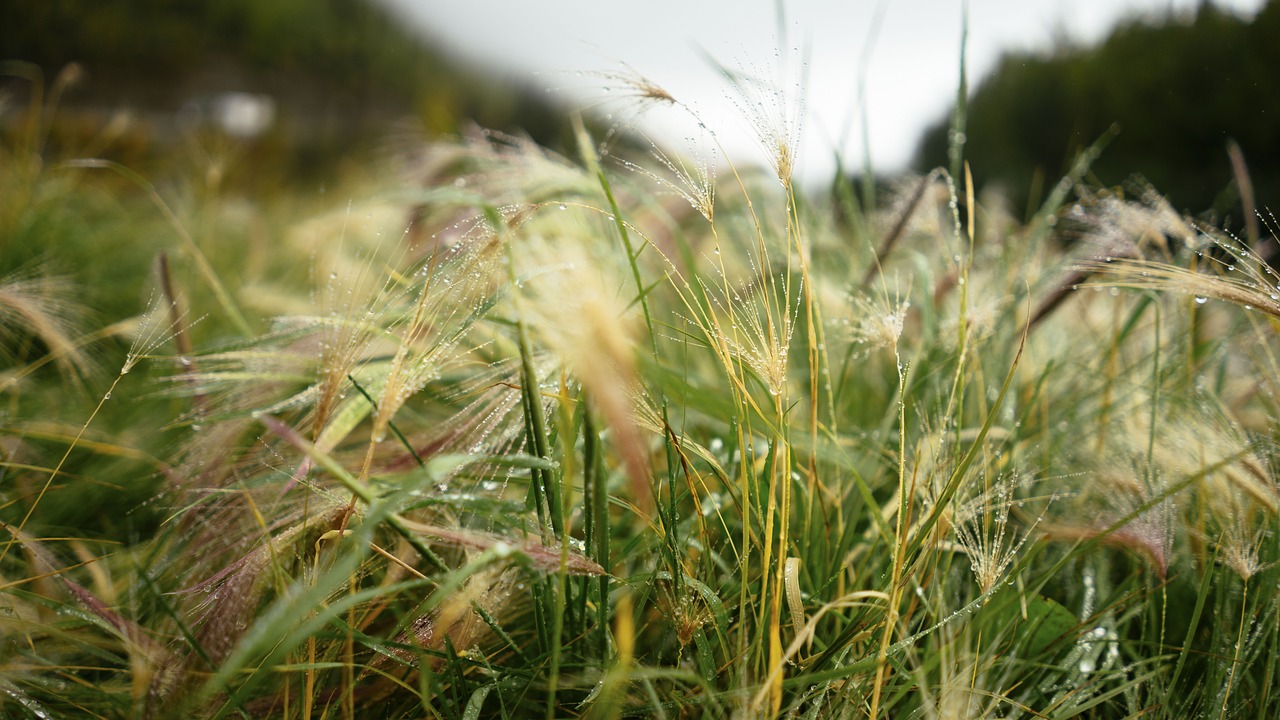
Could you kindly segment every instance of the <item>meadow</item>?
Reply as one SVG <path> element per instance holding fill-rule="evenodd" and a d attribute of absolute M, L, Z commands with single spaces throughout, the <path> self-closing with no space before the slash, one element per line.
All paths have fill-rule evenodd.
<path fill-rule="evenodd" d="M 1266 212 L 1258 236 L 1237 238 L 1176 212 L 1144 182 L 1098 188 L 1085 180 L 1102 147 L 1086 150 L 1029 217 L 1018 217 L 998 194 L 977 194 L 956 132 L 951 166 L 882 190 L 841 179 L 820 193 L 793 183 L 798 128 L 765 97 L 743 95 L 770 161 L 760 167 L 716 154 L 623 153 L 579 123 L 574 150 L 558 155 L 517 136 L 478 131 L 451 142 L 394 141 L 389 152 L 347 168 L 320 193 L 255 177 L 252 152 L 209 135 L 144 168 L 103 159 L 123 141 L 106 124 L 74 152 L 53 155 L 44 144 L 54 102 L 33 103 L 0 146 L 0 521 L 0 716 L 18 718 L 677 718 L 1275 717 L 1280 707 L 1280 622 L 1275 434 L 1280 276 L 1262 260 L 1278 226 Z M 614 76 L 637 106 L 686 107 L 648 79 Z"/>

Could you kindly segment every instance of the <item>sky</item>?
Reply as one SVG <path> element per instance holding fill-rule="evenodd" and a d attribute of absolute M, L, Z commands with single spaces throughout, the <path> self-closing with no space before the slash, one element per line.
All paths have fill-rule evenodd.
<path fill-rule="evenodd" d="M 905 170 L 925 128 L 946 115 L 954 102 L 959 75 L 964 0 L 651 0 L 625 3 L 611 0 L 379 0 L 446 52 L 544 91 L 566 107 L 591 110 L 647 134 L 662 147 L 680 152 L 728 154 L 736 162 L 767 162 L 757 129 L 761 125 L 799 137 L 799 178 L 819 182 L 830 179 L 838 152 L 846 167 L 861 168 L 868 154 L 877 173 Z M 1200 0 L 969 0 L 966 64 L 971 89 L 993 71 L 1002 52 L 1049 49 L 1057 42 L 1089 43 L 1099 41 L 1121 18 L 1170 12 L 1193 12 Z M 657 84 L 682 103 L 682 109 L 636 103 L 613 76 L 637 74 Z M 1264 0 L 1217 0 L 1216 4 L 1248 17 L 1257 11 Z M 717 66 L 758 79 L 745 94 L 736 91 Z"/>

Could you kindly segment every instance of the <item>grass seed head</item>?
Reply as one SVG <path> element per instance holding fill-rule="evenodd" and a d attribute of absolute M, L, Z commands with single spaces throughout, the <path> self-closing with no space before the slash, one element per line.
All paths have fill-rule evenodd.
<path fill-rule="evenodd" d="M 83 309 L 69 299 L 79 294 L 69 278 L 46 273 L 35 268 L 13 273 L 0 279 L 0 345 L 6 354 L 22 345 L 20 338 L 33 338 L 43 345 L 48 357 L 70 378 L 82 377 L 91 371 L 91 362 L 76 341 Z M 17 381 L 17 377 L 7 378 L 0 376 L 0 390 L 6 389 Z"/>
<path fill-rule="evenodd" d="M 1011 508 L 1024 501 L 1015 497 L 1019 489 L 1033 482 L 1016 476 L 999 480 L 967 500 L 958 502 L 952 513 L 951 522 L 957 542 L 969 560 L 971 569 L 983 593 L 989 592 L 1001 582 L 1023 546 L 1043 517 L 1048 508 L 1021 533 L 1009 526 Z"/>

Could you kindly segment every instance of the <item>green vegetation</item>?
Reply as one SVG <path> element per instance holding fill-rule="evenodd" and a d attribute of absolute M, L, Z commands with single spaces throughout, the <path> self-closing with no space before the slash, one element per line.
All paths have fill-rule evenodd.
<path fill-rule="evenodd" d="M 224 0 L 192 3 L 169 0 L 119 0 L 89 3 L 42 1 L 6 3 L 0 10 L 0 61 L 19 60 L 53 74 L 74 62 L 87 80 L 70 89 L 47 130 L 50 146 L 81 153 L 86 126 L 101 127 L 92 114 L 134 110 L 133 123 L 125 134 L 132 165 L 172 151 L 171 133 L 163 126 L 183 105 L 202 96 L 231 91 L 266 94 L 276 102 L 278 118 L 274 132 L 256 142 L 248 156 L 268 156 L 258 167 L 294 180 L 332 173 L 352 148 L 383 140 L 389 122 L 411 116 L 428 136 L 456 134 L 474 122 L 489 128 L 523 132 L 548 145 L 570 137 L 561 113 L 528 88 L 465 68 L 427 47 L 400 21 L 369 0 Z M 0 91 L 25 96 L 29 83 L 14 81 L 0 76 Z"/>
<path fill-rule="evenodd" d="M 743 100 L 773 151 L 771 168 L 713 167 L 659 151 L 643 162 L 608 156 L 582 126 L 571 158 L 499 133 L 428 145 L 390 161 L 352 163 L 323 196 L 239 181 L 228 165 L 244 148 L 226 138 L 142 172 L 115 162 L 66 154 L 43 143 L 56 103 L 32 102 L 0 139 L 0 590 L 0 716 L 17 718 L 952 717 L 1274 717 L 1280 709 L 1280 495 L 1275 484 L 1280 276 L 1237 239 L 1179 215 L 1151 188 L 1100 189 L 1085 182 L 1094 153 L 1083 153 L 1025 224 L 975 196 L 967 164 L 908 182 L 880 208 L 859 203 L 851 187 L 812 197 L 792 185 L 793 129 L 757 91 Z M 646 79 L 618 89 L 637 102 L 687 106 Z M 1081 240 L 1068 252 L 1052 236 L 1064 227 Z"/>
<path fill-rule="evenodd" d="M 1160 23 L 1131 20 L 1094 47 L 1061 46 L 1053 54 L 1019 53 L 1005 56 L 994 73 L 980 84 L 970 99 L 966 151 L 980 185 L 993 181 L 1015 200 L 1017 209 L 1038 205 L 1046 188 L 1067 171 L 1078 153 L 1115 130 L 1119 131 L 1092 169 L 1097 182 L 1116 186 L 1136 174 L 1144 177 L 1168 197 L 1175 208 L 1196 213 L 1213 210 L 1218 218 L 1233 217 L 1237 228 L 1242 218 L 1239 189 L 1228 155 L 1228 142 L 1237 142 L 1248 165 L 1257 197 L 1280 198 L 1280 141 L 1274 127 L 1280 103 L 1280 2 L 1271 0 L 1248 22 L 1204 2 L 1191 18 L 1169 18 Z M 947 162 L 948 123 L 942 119 L 926 134 L 916 166 L 926 169 Z"/>

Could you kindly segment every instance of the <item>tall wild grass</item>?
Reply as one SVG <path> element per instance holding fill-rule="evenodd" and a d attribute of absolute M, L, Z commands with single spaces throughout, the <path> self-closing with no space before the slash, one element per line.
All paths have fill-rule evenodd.
<path fill-rule="evenodd" d="M 208 192 L 199 164 L 165 187 L 109 162 L 44 158 L 37 129 L 9 136 L 0 157 L 5 243 L 44 241 L 43 265 L 8 260 L 0 289 L 0 518 L 0 713 L 7 717 L 527 718 L 532 717 L 883 718 L 1274 717 L 1280 702 L 1275 433 L 1280 279 L 1253 248 L 1172 211 L 1152 188 L 1088 188 L 1086 155 L 1029 222 L 1018 222 L 997 197 L 977 197 L 965 165 L 905 180 L 878 205 L 841 182 L 828 194 L 803 193 L 793 181 L 797 128 L 763 108 L 757 116 L 770 160 L 765 168 L 665 154 L 619 161 L 580 129 L 577 154 L 562 158 L 519 138 L 487 134 L 401 153 L 400 169 L 347 185 L 339 203 L 301 219 L 295 201 Z M 631 79 L 634 100 L 685 107 L 656 85 Z"/>

